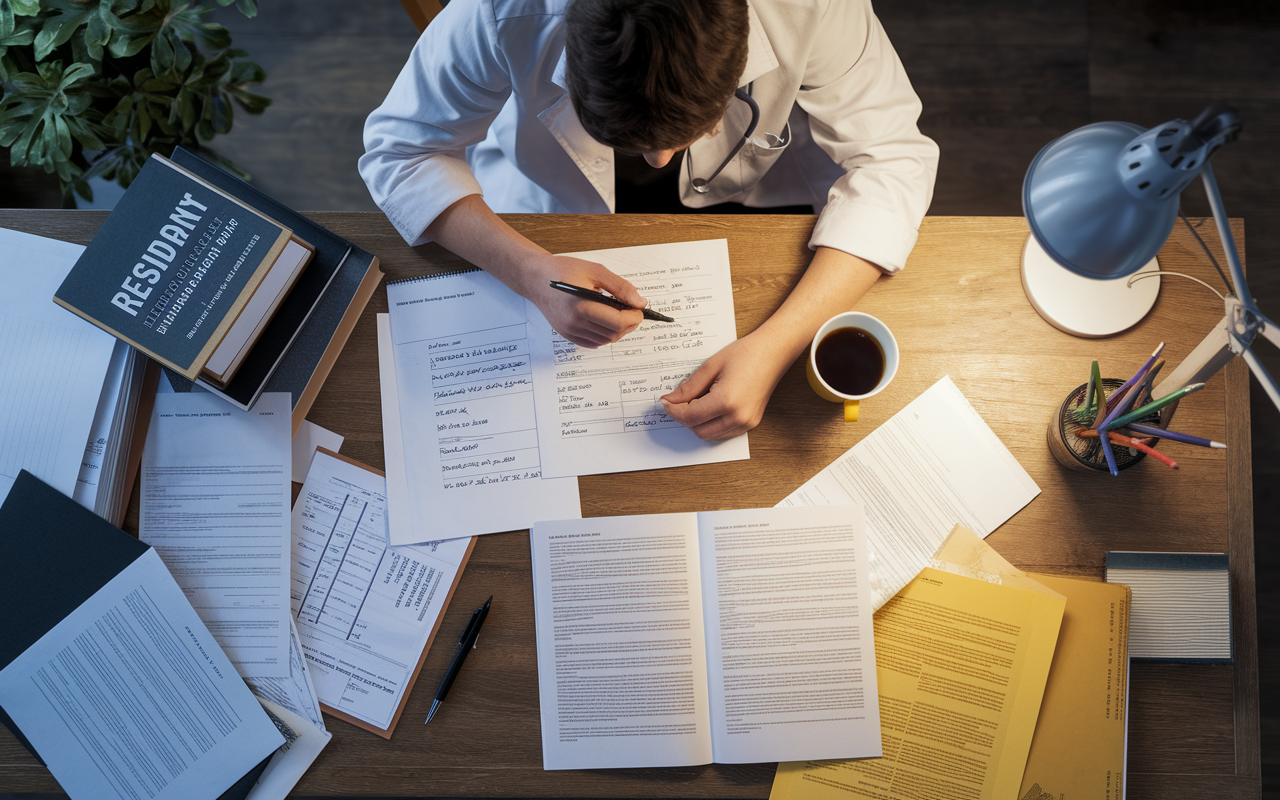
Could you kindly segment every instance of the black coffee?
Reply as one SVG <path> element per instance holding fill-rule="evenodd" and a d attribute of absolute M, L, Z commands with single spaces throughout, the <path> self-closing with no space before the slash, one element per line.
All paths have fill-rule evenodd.
<path fill-rule="evenodd" d="M 885 355 L 879 342 L 864 329 L 853 327 L 845 327 L 830 331 L 818 344 L 815 354 L 815 364 L 817 372 L 830 387 L 841 394 L 852 395 L 862 395 L 871 392 L 879 383 L 884 374 L 885 366 Z"/>

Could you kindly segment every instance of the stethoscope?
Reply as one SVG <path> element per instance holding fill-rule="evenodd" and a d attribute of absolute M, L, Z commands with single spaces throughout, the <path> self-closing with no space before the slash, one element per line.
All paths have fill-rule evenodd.
<path fill-rule="evenodd" d="M 735 97 L 748 105 L 751 115 L 751 119 L 742 137 L 711 175 L 705 179 L 692 176 L 691 153 L 686 154 L 685 160 L 690 177 L 690 184 L 695 192 L 706 195 L 710 190 L 710 184 L 751 139 L 759 122 L 760 111 L 751 94 L 753 83 L 749 83 L 747 89 L 739 88 L 735 90 Z M 771 133 L 764 133 L 759 140 L 751 142 L 757 146 L 767 149 L 780 149 L 789 145 L 790 135 L 790 126 L 788 120 L 781 137 Z"/>

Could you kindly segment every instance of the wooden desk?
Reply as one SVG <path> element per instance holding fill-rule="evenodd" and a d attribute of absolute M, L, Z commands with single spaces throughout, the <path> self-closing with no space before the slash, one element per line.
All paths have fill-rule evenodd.
<path fill-rule="evenodd" d="M 759 427 L 750 433 L 750 461 L 580 479 L 584 517 L 773 505 L 944 375 L 949 375 L 1044 491 L 987 540 L 1010 561 L 1026 570 L 1101 579 L 1107 549 L 1230 552 L 1236 660 L 1234 666 L 1136 664 L 1132 671 L 1129 798 L 1258 798 L 1261 792 L 1247 371 L 1238 360 L 1179 409 L 1176 427 L 1230 443 L 1226 452 L 1175 445 L 1181 469 L 1173 473 L 1150 459 L 1116 479 L 1067 471 L 1051 458 L 1044 439 L 1048 419 L 1067 392 L 1085 380 L 1090 361 L 1097 357 L 1106 376 L 1127 377 L 1163 339 L 1171 365 L 1185 356 L 1223 314 L 1219 300 L 1189 281 L 1166 277 L 1156 308 L 1136 330 L 1100 342 L 1069 337 L 1043 322 L 1023 296 L 1017 267 L 1027 228 L 1022 218 L 929 218 L 904 274 L 877 284 L 858 307 L 886 321 L 899 341 L 903 360 L 892 386 L 862 407 L 862 422 L 845 424 L 839 406 L 821 401 L 808 389 L 800 361 L 785 375 Z M 443 711 L 429 727 L 421 724 L 453 648 L 434 647 L 391 742 L 331 719 L 334 740 L 298 786 L 298 795 L 601 797 L 767 797 L 774 765 L 570 772 L 542 772 L 528 538 L 523 532 L 481 537 L 444 621 L 440 642 L 458 634 L 470 612 L 491 593 L 496 595 L 480 651 L 468 661 Z M 809 260 L 805 246 L 813 220 L 805 217 L 520 216 L 507 217 L 516 228 L 552 251 L 728 237 L 739 334 L 750 332 L 778 306 Z M 383 466 L 374 314 L 387 310 L 385 290 L 378 290 L 308 418 L 347 437 L 342 453 L 377 467 Z M 461 262 L 435 246 L 409 249 L 379 213 L 315 213 L 312 218 L 379 256 L 389 281 Z M 87 243 L 105 215 L 95 212 L 0 212 L 0 226 Z M 53 778 L 4 731 L 0 735 L 0 791 L 57 792 Z M 1178 228 L 1160 255 L 1165 268 L 1219 281 L 1184 229 Z M 1217 248 L 1212 223 L 1200 231 Z"/>

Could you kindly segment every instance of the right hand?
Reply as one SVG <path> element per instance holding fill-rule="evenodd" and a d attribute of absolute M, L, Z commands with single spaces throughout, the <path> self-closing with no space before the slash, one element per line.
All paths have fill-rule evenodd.
<path fill-rule="evenodd" d="M 557 333 L 577 345 L 592 349 L 617 341 L 635 329 L 644 318 L 640 310 L 648 304 L 630 282 L 597 263 L 567 256 L 539 254 L 526 266 L 529 279 L 524 294 L 539 308 Z M 578 298 L 550 287 L 552 279 L 593 290 L 606 292 L 633 307 L 629 310 L 618 310 L 604 304 Z"/>

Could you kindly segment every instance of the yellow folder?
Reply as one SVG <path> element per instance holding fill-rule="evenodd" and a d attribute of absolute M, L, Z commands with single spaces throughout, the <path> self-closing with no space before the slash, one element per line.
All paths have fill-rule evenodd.
<path fill-rule="evenodd" d="M 1025 576 L 999 584 L 983 577 L 982 564 L 957 566 L 951 572 L 927 568 L 874 616 L 884 757 L 855 761 L 780 763 L 770 800 L 824 800 L 915 800 L 924 796 L 1006 800 L 1017 796 L 1066 602 L 1062 597 Z"/>

